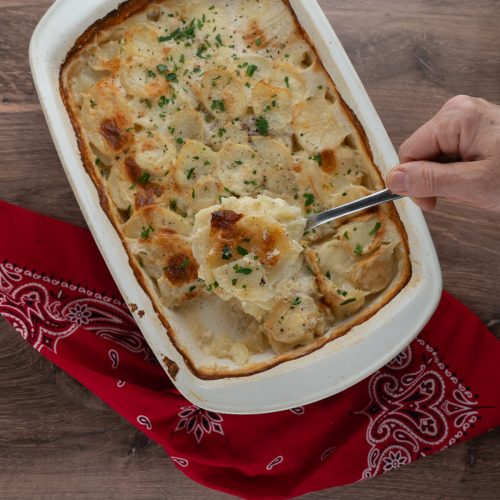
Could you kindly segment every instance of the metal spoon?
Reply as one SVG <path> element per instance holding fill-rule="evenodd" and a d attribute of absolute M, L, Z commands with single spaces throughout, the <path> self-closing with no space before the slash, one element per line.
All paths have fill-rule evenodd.
<path fill-rule="evenodd" d="M 377 192 L 352 202 L 317 214 L 309 215 L 306 227 L 306 231 L 310 230 L 316 227 L 339 218 L 356 213 L 363 210 L 389 202 L 403 198 L 404 197 L 393 193 L 388 189 L 382 190 L 384 191 Z"/>

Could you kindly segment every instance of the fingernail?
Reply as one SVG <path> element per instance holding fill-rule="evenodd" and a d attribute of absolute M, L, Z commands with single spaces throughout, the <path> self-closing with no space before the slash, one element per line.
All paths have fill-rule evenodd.
<path fill-rule="evenodd" d="M 400 194 L 406 194 L 409 190 L 409 181 L 407 173 L 401 170 L 397 170 L 389 177 L 388 182 L 388 187 L 394 192 Z"/>

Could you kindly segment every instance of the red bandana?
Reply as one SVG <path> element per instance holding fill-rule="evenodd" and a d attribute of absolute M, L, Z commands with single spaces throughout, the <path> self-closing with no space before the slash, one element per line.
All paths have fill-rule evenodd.
<path fill-rule="evenodd" d="M 309 492 L 368 479 L 488 431 L 500 424 L 500 398 L 497 386 L 500 379 L 500 344 L 474 314 L 445 292 L 436 314 L 416 340 L 385 367 L 357 385 L 333 397 L 311 405 L 273 414 L 254 416 L 232 416 L 206 411 L 192 405 L 179 394 L 155 360 L 115 286 L 89 232 L 0 202 L 0 312 L 32 346 L 79 381 L 164 448 L 179 469 L 194 480 L 209 487 L 246 498 L 278 499 L 295 497 Z"/>

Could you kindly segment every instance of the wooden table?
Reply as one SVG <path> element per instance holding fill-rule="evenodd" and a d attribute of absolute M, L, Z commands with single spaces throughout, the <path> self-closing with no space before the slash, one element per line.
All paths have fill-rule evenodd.
<path fill-rule="evenodd" d="M 195 484 L 178 472 L 161 450 L 81 386 L 30 348 L 4 321 L 0 319 L 0 498 L 193 498 L 218 499 L 227 497 Z M 396 146 L 436 111 L 446 99 L 461 92 L 500 102 L 500 0 L 350 0 L 320 0 L 371 96 Z M 32 31 L 52 0 L 0 0 L 0 198 L 78 225 L 85 225 L 59 162 L 37 100 L 28 65 L 28 44 Z M 500 490 L 500 430 L 494 432 L 369 482 L 310 495 L 311 498 L 362 499 L 494 499 Z M 496 334 L 500 335 L 500 236 L 498 216 L 444 203 L 428 219 L 441 261 L 445 287 L 479 315 Z"/>

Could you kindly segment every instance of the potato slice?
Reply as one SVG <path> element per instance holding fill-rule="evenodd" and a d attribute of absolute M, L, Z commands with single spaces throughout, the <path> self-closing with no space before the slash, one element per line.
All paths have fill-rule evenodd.
<path fill-rule="evenodd" d="M 347 273 L 348 278 L 354 286 L 371 294 L 379 292 L 387 287 L 394 277 L 396 270 L 395 250 L 397 243 L 384 244 L 374 253 L 366 257 L 353 266 Z"/>
<path fill-rule="evenodd" d="M 179 186 L 190 189 L 193 188 L 196 181 L 201 179 L 205 176 L 212 176 L 217 173 L 218 167 L 218 155 L 207 146 L 200 142 L 193 140 L 188 140 L 183 146 L 176 161 L 175 172 L 175 179 Z"/>
<path fill-rule="evenodd" d="M 125 166 L 120 163 L 113 166 L 110 173 L 107 183 L 111 198 L 118 209 L 124 211 L 129 210 L 129 207 L 133 207 L 135 203 L 135 191 L 130 188 L 133 182 Z"/>
<path fill-rule="evenodd" d="M 322 335 L 324 333 L 326 326 L 325 318 L 314 299 L 308 295 L 298 294 L 285 299 L 280 300 L 273 308 L 266 318 L 262 328 L 275 352 L 280 353 L 286 352 L 298 346 L 310 344 L 316 336 Z"/>
<path fill-rule="evenodd" d="M 381 218 L 368 214 L 356 218 L 343 225 L 338 228 L 338 236 L 346 249 L 351 253 L 358 256 L 367 255 L 374 251 L 381 243 L 385 230 L 385 224 L 381 223 Z"/>
<path fill-rule="evenodd" d="M 252 139 L 253 144 L 258 154 L 264 174 L 264 185 L 267 190 L 279 196 L 286 194 L 292 197 L 298 192 L 297 180 L 292 169 L 292 157 L 289 151 L 280 141 L 267 137 L 263 137 L 257 136 Z"/>
<path fill-rule="evenodd" d="M 118 74 L 121 82 L 128 95 L 143 99 L 156 99 L 163 95 L 168 95 L 172 92 L 172 87 L 166 79 L 154 71 L 155 65 L 154 60 L 135 57 L 122 62 Z"/>
<path fill-rule="evenodd" d="M 197 90 L 197 92 L 205 108 L 213 114 L 218 119 L 222 121 L 227 121 L 242 116 L 247 112 L 248 102 L 244 84 L 235 73 L 221 69 L 213 69 L 208 71 L 204 74 Z"/>
<path fill-rule="evenodd" d="M 140 148 L 135 155 L 135 161 L 142 170 L 151 174 L 153 180 L 163 182 L 170 173 L 175 164 L 176 154 L 176 149 L 172 141 L 167 138 L 163 137 L 159 134 L 155 134 L 154 136 L 145 140 L 140 144 Z"/>
<path fill-rule="evenodd" d="M 286 89 L 290 92 L 292 104 L 296 104 L 304 100 L 306 87 L 306 80 L 301 72 L 294 66 L 288 63 L 277 62 L 275 63 L 272 75 L 269 82 L 274 86 Z"/>
<path fill-rule="evenodd" d="M 135 239 L 139 239 L 143 238 L 145 234 L 150 235 L 153 233 L 161 233 L 165 231 L 182 235 L 188 237 L 191 235 L 191 225 L 188 221 L 169 209 L 159 205 L 155 205 L 137 210 L 126 223 L 123 227 L 123 231 L 128 238 Z"/>
<path fill-rule="evenodd" d="M 219 168 L 218 173 L 223 185 L 232 192 L 240 195 L 246 195 L 258 192 L 262 189 L 263 177 L 263 172 L 256 151 L 248 146 L 228 142 L 219 153 Z"/>
<path fill-rule="evenodd" d="M 347 134 L 339 125 L 336 119 L 336 112 L 335 105 L 325 99 L 317 98 L 313 98 L 296 105 L 293 110 L 293 126 L 298 142 L 307 152 L 318 153 L 326 149 L 334 149 L 341 145 Z"/>
<path fill-rule="evenodd" d="M 175 112 L 171 119 L 170 126 L 174 132 L 175 137 L 180 137 L 185 141 L 189 139 L 204 142 L 205 138 L 205 126 L 204 121 L 200 113 L 192 108 L 188 107 Z"/>
<path fill-rule="evenodd" d="M 258 82 L 254 87 L 252 95 L 252 103 L 254 112 L 257 117 L 262 117 L 266 119 L 271 133 L 276 134 L 288 128 L 292 119 L 291 92 L 287 89 L 280 88 L 263 82 Z"/>
<path fill-rule="evenodd" d="M 255 54 L 244 54 L 234 61 L 233 71 L 243 80 L 251 82 L 254 81 L 269 80 L 273 72 L 273 62 L 271 59 Z"/>

